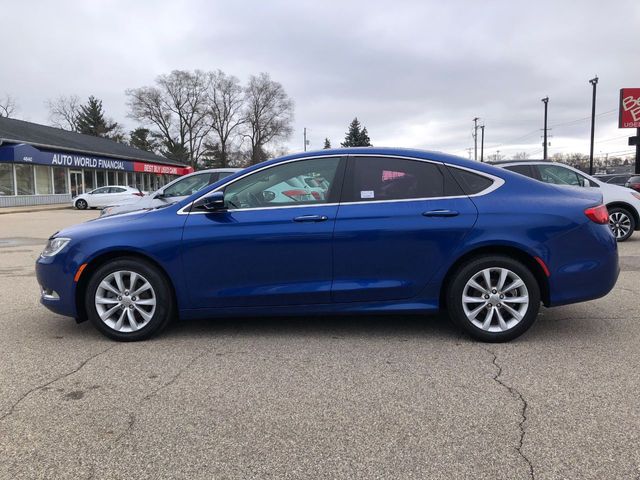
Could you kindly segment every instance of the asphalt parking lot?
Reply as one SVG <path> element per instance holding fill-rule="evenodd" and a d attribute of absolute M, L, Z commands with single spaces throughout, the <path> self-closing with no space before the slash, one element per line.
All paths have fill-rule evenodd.
<path fill-rule="evenodd" d="M 640 233 L 620 246 L 622 271 L 615 291 L 599 301 L 545 310 L 531 330 L 511 344 L 483 345 L 460 335 L 444 318 L 396 317 L 249 319 L 175 323 L 152 341 L 125 344 L 109 341 L 90 326 L 51 313 L 39 305 L 34 263 L 48 236 L 60 228 L 98 216 L 96 211 L 83 212 L 65 210 L 0 215 L 0 478 L 260 478 L 330 478 L 640 479 Z"/>

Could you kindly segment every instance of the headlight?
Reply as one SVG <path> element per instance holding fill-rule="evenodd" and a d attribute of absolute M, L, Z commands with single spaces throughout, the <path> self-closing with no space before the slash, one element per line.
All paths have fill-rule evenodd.
<path fill-rule="evenodd" d="M 55 238 L 50 238 L 41 254 L 42 257 L 52 257 L 58 253 L 68 244 L 71 239 L 62 237 L 57 237 Z"/>

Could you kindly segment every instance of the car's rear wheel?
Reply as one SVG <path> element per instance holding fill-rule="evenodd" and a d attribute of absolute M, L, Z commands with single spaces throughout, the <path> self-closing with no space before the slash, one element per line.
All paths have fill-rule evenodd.
<path fill-rule="evenodd" d="M 451 320 L 477 340 L 489 342 L 504 342 L 515 338 L 524 333 L 534 322 L 538 314 L 540 303 L 540 289 L 535 277 L 526 266 L 510 257 L 498 255 L 492 255 L 471 259 L 459 267 L 453 275 L 446 294 L 447 306 Z"/>
<path fill-rule="evenodd" d="M 78 209 L 82 210 L 87 209 L 88 205 L 87 201 L 83 199 L 78 199 L 75 203 L 75 207 Z"/>
<path fill-rule="evenodd" d="M 633 216 L 630 212 L 623 208 L 617 207 L 609 209 L 609 226 L 613 234 L 618 242 L 626 241 L 633 233 L 635 229 L 635 221 Z"/>
<path fill-rule="evenodd" d="M 150 263 L 140 259 L 127 257 L 111 261 L 98 268 L 90 278 L 85 296 L 85 306 L 88 318 L 98 330 L 110 338 L 121 341 L 133 341 L 146 339 L 162 330 L 170 321 L 173 310 L 173 298 L 170 286 L 162 273 Z"/>

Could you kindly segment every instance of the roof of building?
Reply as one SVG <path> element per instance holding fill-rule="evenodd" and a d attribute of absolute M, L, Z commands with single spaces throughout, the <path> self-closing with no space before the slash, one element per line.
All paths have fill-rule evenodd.
<path fill-rule="evenodd" d="M 24 143 L 51 150 L 67 151 L 155 163 L 177 166 L 183 166 L 184 164 L 166 158 L 153 153 L 142 150 L 111 140 L 90 135 L 82 134 L 53 127 L 15 119 L 0 117 L 0 141 L 8 143 Z"/>

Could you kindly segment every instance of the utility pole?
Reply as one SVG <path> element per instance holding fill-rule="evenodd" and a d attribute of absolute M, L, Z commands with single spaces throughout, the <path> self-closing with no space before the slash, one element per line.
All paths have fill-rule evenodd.
<path fill-rule="evenodd" d="M 595 121 L 596 95 L 596 90 L 598 81 L 598 77 L 596 76 L 588 82 L 592 85 L 592 101 L 591 124 L 590 147 L 590 153 L 589 174 L 593 176 L 594 150 L 594 143 Z"/>
<path fill-rule="evenodd" d="M 308 146 L 307 139 L 307 130 L 305 126 L 303 135 L 304 139 L 304 150 L 306 153 L 307 149 L 307 144 Z"/>
<path fill-rule="evenodd" d="M 547 148 L 548 144 L 547 137 L 547 124 L 548 104 L 549 98 L 548 96 L 540 100 L 544 103 L 544 127 L 543 150 L 543 159 L 547 161 Z"/>
<path fill-rule="evenodd" d="M 485 126 L 484 124 L 480 126 L 481 130 L 481 139 L 480 162 L 483 162 L 484 144 L 484 132 Z"/>
<path fill-rule="evenodd" d="M 474 141 L 474 160 L 476 161 L 478 160 L 477 149 L 477 135 L 478 125 L 477 123 L 479 119 L 479 117 L 475 117 L 473 120 L 474 124 L 474 131 L 473 135 Z"/>

